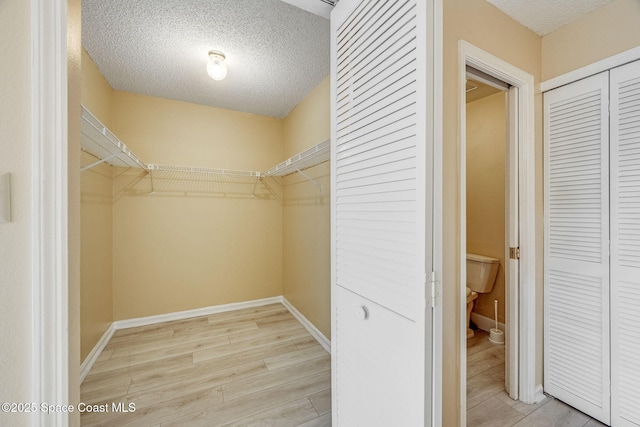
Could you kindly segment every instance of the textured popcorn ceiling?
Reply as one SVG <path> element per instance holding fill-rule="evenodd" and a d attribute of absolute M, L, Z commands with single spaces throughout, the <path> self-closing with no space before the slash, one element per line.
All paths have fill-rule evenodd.
<path fill-rule="evenodd" d="M 613 0 L 486 0 L 517 21 L 535 32 L 539 35 L 544 35 L 552 32 L 559 28 L 604 5 L 611 2 Z"/>
<path fill-rule="evenodd" d="M 329 73 L 329 20 L 279 0 L 82 0 L 82 39 L 83 46 L 114 89 L 223 108 L 283 118 Z M 214 81 L 205 73 L 209 50 L 221 50 L 227 57 L 228 76 L 222 81 Z"/>

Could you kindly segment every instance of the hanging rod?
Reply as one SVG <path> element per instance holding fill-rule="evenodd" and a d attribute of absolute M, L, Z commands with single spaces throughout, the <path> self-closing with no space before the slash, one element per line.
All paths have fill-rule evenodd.
<path fill-rule="evenodd" d="M 177 166 L 169 165 L 148 164 L 147 169 L 151 171 L 164 172 L 179 174 L 208 175 L 218 175 L 232 177 L 259 178 L 261 177 L 261 172 L 257 171 L 222 169 L 198 167 Z"/>

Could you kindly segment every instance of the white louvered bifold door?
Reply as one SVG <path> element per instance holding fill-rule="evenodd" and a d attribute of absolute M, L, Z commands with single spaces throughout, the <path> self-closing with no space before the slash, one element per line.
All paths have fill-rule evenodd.
<path fill-rule="evenodd" d="M 606 72 L 545 93 L 544 97 L 545 155 L 545 244 L 544 383 L 545 391 L 584 412 L 608 424 L 610 414 L 609 353 L 609 174 L 608 73 Z"/>
<path fill-rule="evenodd" d="M 640 426 L 640 61 L 631 64 L 611 70 L 611 137 L 610 141 L 611 155 L 611 259 L 612 371 L 612 426 Z"/>
<path fill-rule="evenodd" d="M 427 137 L 428 110 L 426 25 L 428 0 L 341 0 L 332 13 L 332 297 L 333 426 L 421 426 L 430 424 L 431 308 L 426 316 L 427 271 L 431 271 L 432 145 Z"/>

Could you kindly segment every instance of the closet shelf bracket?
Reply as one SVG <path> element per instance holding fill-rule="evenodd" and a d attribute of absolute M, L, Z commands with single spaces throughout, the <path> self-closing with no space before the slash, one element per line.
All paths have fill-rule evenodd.
<path fill-rule="evenodd" d="M 297 172 L 310 182 L 312 184 L 322 193 L 322 185 L 312 178 L 307 174 L 302 171 L 302 170 L 295 168 Z"/>
<path fill-rule="evenodd" d="M 83 172 L 101 164 L 105 162 L 107 162 L 107 163 L 113 158 L 119 155 L 119 153 L 114 153 L 112 154 L 86 166 L 81 168 L 81 172 Z M 91 154 L 93 153 L 88 153 Z"/>

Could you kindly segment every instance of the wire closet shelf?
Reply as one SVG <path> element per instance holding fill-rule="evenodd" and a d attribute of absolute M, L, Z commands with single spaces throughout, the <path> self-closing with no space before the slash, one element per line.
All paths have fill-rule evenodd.
<path fill-rule="evenodd" d="M 224 193 L 251 194 L 255 195 L 256 188 L 262 174 L 258 171 L 252 171 L 181 166 L 149 164 L 147 169 L 151 180 L 152 192 L 175 192 L 198 193 Z"/>
<path fill-rule="evenodd" d="M 323 142 L 288 159 L 275 166 L 262 174 L 265 176 L 274 176 L 283 177 L 306 169 L 320 164 L 330 160 L 330 139 Z"/>
<path fill-rule="evenodd" d="M 116 167 L 136 168 L 147 169 L 147 165 L 143 162 L 122 142 L 112 133 L 90 112 L 82 105 L 81 124 L 81 149 L 86 152 L 97 158 L 97 161 L 81 168 L 81 171 L 88 170 L 103 163 Z"/>
<path fill-rule="evenodd" d="M 278 198 L 273 187 L 265 182 L 265 178 L 283 177 L 298 172 L 322 191 L 321 185 L 302 171 L 330 160 L 330 140 L 327 140 L 280 163 L 265 172 L 227 169 L 153 164 L 146 164 L 140 159 L 87 109 L 82 106 L 81 149 L 98 159 L 80 170 L 85 171 L 105 162 L 113 167 L 143 169 L 148 176 L 142 181 L 138 181 L 136 185 L 141 185 L 148 180 L 152 194 L 156 192 L 205 193 L 225 193 L 234 192 L 255 194 L 258 183 L 263 183 L 267 190 Z"/>

